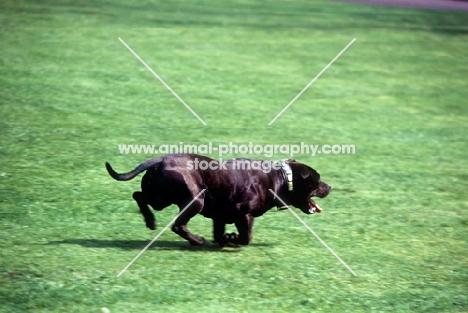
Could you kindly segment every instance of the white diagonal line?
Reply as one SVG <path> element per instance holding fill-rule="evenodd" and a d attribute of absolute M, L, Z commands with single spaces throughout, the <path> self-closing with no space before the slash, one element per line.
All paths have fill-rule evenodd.
<path fill-rule="evenodd" d="M 356 39 L 355 37 L 334 59 L 313 79 L 303 88 L 299 94 L 286 105 L 268 125 L 272 125 L 294 102 L 315 82 L 335 61 L 353 44 Z"/>
<path fill-rule="evenodd" d="M 127 43 L 122 39 L 118 37 L 119 41 L 141 62 L 165 87 L 187 108 L 202 124 L 206 126 L 207 125 L 193 109 L 181 98 L 175 92 L 169 85 L 167 85 L 165 81 L 147 65 L 145 61 L 141 59 L 139 55 L 135 53 L 133 49 L 129 47 Z"/>
<path fill-rule="evenodd" d="M 182 210 L 179 213 L 175 218 L 171 220 L 149 244 L 143 248 L 143 250 L 139 252 L 135 258 L 116 276 L 119 277 L 138 259 L 155 241 L 169 228 L 169 226 L 182 214 L 183 214 L 188 207 L 203 193 L 204 193 L 206 189 L 203 189 L 199 194 L 195 196 L 193 200 L 192 199 L 188 205 Z"/>
<path fill-rule="evenodd" d="M 288 209 L 314 236 L 332 253 L 354 276 L 357 276 L 355 272 L 334 252 L 314 231 L 290 208 L 272 189 L 268 189 L 274 196 L 278 198 L 281 203 L 288 208 Z"/>

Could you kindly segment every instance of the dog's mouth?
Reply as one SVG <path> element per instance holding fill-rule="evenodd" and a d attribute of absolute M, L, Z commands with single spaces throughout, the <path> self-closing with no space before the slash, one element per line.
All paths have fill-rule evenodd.
<path fill-rule="evenodd" d="M 322 209 L 312 198 L 309 198 L 308 202 L 309 206 L 308 213 L 311 214 L 317 213 L 321 213 Z"/>

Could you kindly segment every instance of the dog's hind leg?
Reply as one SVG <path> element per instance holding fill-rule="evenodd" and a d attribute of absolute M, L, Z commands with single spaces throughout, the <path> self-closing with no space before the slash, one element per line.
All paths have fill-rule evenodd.
<path fill-rule="evenodd" d="M 140 209 L 140 211 L 144 218 L 146 225 L 149 229 L 154 230 L 156 229 L 156 225 L 155 218 L 153 214 L 150 210 L 148 206 L 148 202 L 143 193 L 138 191 L 133 193 L 133 197 L 134 199 L 137 203 Z"/>
<path fill-rule="evenodd" d="M 175 221 L 171 229 L 174 232 L 183 238 L 189 241 L 192 246 L 199 246 L 203 245 L 205 241 L 203 237 L 197 236 L 193 234 L 188 230 L 187 225 L 190 219 L 200 212 L 202 209 L 204 204 L 204 200 L 200 197 L 193 202 L 190 206 L 185 209 L 185 205 L 178 204 L 180 210 L 184 210 L 178 217 Z"/>

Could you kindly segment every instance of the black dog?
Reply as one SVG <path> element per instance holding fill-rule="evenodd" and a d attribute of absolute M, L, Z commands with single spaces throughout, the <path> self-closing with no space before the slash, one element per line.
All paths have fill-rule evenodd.
<path fill-rule="evenodd" d="M 133 192 L 134 197 L 149 229 L 156 229 L 155 218 L 148 205 L 158 211 L 174 203 L 182 210 L 191 202 L 189 206 L 175 221 L 172 230 L 193 245 L 204 245 L 204 238 L 191 234 L 187 227 L 188 221 L 198 213 L 213 220 L 214 241 L 223 246 L 248 245 L 252 239 L 252 229 L 254 218 L 262 215 L 274 206 L 284 207 L 283 201 L 302 210 L 305 214 L 311 214 L 322 210 L 310 197 L 316 196 L 322 198 L 327 196 L 332 187 L 320 181 L 320 175 L 313 169 L 292 159 L 283 162 L 259 161 L 244 159 L 235 159 L 225 162 L 219 162 L 208 157 L 192 154 L 171 154 L 144 162 L 128 173 L 118 174 L 106 163 L 107 172 L 115 179 L 121 181 L 129 180 L 146 170 L 141 183 L 141 191 Z M 225 225 L 234 223 L 239 234 L 225 234 Z M 271 189 L 279 198 L 269 191 Z"/>

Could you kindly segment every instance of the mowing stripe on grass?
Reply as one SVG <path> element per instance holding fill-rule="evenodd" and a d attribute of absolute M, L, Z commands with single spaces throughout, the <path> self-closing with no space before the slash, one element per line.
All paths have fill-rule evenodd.
<path fill-rule="evenodd" d="M 313 79 L 303 88 L 299 94 L 286 105 L 276 116 L 268 125 L 272 125 L 294 102 L 315 82 L 335 61 L 353 44 L 356 39 L 355 37 L 330 63 Z"/>
<path fill-rule="evenodd" d="M 168 85 L 167 84 L 164 80 L 147 65 L 145 61 L 141 59 L 139 55 L 135 53 L 133 49 L 122 39 L 118 37 L 119 41 L 141 62 L 165 87 L 187 108 L 202 124 L 206 126 L 207 125 L 193 109 Z"/>
<path fill-rule="evenodd" d="M 304 222 L 280 197 L 271 189 L 268 190 L 274 195 L 274 196 L 278 198 L 283 205 L 287 207 L 287 208 L 313 235 L 331 252 L 354 276 L 357 276 L 357 274 L 339 257 L 322 239 Z"/>
<path fill-rule="evenodd" d="M 143 248 L 131 262 L 116 276 L 119 277 L 138 259 L 155 241 L 167 230 L 167 229 L 181 214 L 185 212 L 185 211 L 201 194 L 205 192 L 206 189 L 204 189 L 192 199 L 183 210 L 181 210 L 177 216 L 171 220 L 149 244 Z"/>

